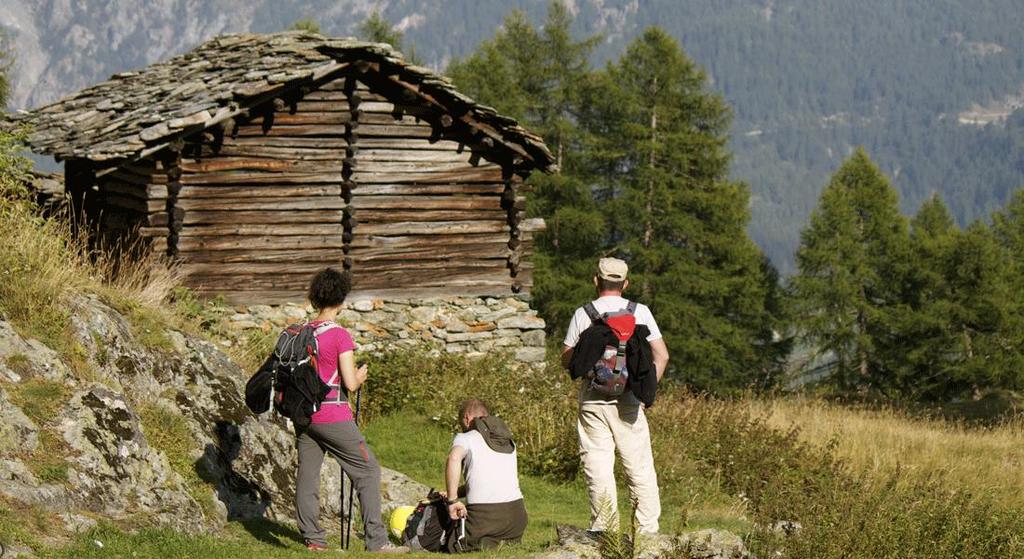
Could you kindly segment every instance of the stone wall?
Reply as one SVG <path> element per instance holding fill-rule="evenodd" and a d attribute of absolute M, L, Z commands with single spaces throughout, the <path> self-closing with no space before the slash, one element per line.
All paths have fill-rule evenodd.
<path fill-rule="evenodd" d="M 370 352 L 395 347 L 410 347 L 427 344 L 447 352 L 478 356 L 501 350 L 509 351 L 519 361 L 527 363 L 541 363 L 545 356 L 545 323 L 524 299 L 515 297 L 501 298 L 452 298 L 389 300 L 358 298 L 346 302 L 336 321 L 351 331 L 362 351 Z M 229 318 L 230 329 L 242 335 L 249 329 L 277 330 L 288 324 L 314 317 L 312 310 L 308 305 L 287 304 L 279 306 L 255 305 L 241 309 Z"/>

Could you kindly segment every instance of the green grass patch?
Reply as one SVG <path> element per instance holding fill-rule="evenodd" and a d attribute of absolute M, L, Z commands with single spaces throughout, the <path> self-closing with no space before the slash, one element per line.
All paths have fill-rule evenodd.
<path fill-rule="evenodd" d="M 144 404 L 137 408 L 141 423 L 147 440 L 152 447 L 160 451 L 166 456 L 173 471 L 181 477 L 188 492 L 208 516 L 213 512 L 213 496 L 210 485 L 203 480 L 196 468 L 196 460 L 193 456 L 193 450 L 198 447 L 185 419 L 180 413 L 160 405 L 152 404 Z"/>
<path fill-rule="evenodd" d="M 42 549 L 44 540 L 49 536 L 55 535 L 62 525 L 56 515 L 46 511 L 40 507 L 19 502 L 0 495 L 0 543 L 7 547 L 17 545 L 27 546 L 33 549 Z"/>
<path fill-rule="evenodd" d="M 56 417 L 60 409 L 66 402 L 69 395 L 66 387 L 62 383 L 33 378 L 17 384 L 9 385 L 8 389 L 12 402 L 19 407 L 28 418 L 38 425 L 44 425 Z"/>

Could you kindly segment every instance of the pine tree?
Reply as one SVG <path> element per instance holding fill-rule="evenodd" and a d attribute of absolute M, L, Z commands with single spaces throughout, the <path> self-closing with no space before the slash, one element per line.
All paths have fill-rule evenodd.
<path fill-rule="evenodd" d="M 896 339 L 896 321 L 906 309 L 903 302 L 902 282 L 909 272 L 907 220 L 899 213 L 897 194 L 888 181 L 862 149 L 858 149 L 836 172 L 824 191 L 807 227 L 803 230 L 797 258 L 799 272 L 792 280 L 795 324 L 802 338 L 819 352 L 833 354 L 837 362 L 837 381 L 841 390 L 887 387 L 891 381 L 889 368 L 883 358 Z"/>
<path fill-rule="evenodd" d="M 382 15 L 379 11 L 375 10 L 358 26 L 358 35 L 360 39 L 372 42 L 388 43 L 394 48 L 404 53 L 406 59 L 414 64 L 420 64 L 413 45 L 404 46 L 404 35 L 402 31 L 395 28 L 389 20 Z"/>
<path fill-rule="evenodd" d="M 596 144 L 590 157 L 605 178 L 599 194 L 603 209 L 615 217 L 615 247 L 630 262 L 633 295 L 653 308 L 671 352 L 686 382 L 701 388 L 721 390 L 749 385 L 771 368 L 769 359 L 774 319 L 765 307 L 775 288 L 760 252 L 747 235 L 749 193 L 746 185 L 728 180 L 729 155 L 726 147 L 731 114 L 721 97 L 706 91 L 706 75 L 685 55 L 675 40 L 659 28 L 649 28 L 628 46 L 626 52 L 594 80 L 593 100 L 583 118 Z"/>

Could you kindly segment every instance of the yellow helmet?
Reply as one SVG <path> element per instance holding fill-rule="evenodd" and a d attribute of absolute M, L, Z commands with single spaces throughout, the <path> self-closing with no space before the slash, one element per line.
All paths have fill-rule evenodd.
<path fill-rule="evenodd" d="M 415 511 L 417 507 L 409 506 L 400 506 L 393 510 L 390 517 L 390 529 L 391 533 L 395 538 L 400 540 L 405 529 L 408 519 Z"/>

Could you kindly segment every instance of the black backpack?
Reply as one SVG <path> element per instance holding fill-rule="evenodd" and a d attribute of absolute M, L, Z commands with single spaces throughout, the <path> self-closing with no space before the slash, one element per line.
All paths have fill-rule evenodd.
<path fill-rule="evenodd" d="M 446 499 L 431 489 L 426 499 L 419 502 L 414 511 L 407 520 L 405 528 L 401 536 L 401 543 L 414 551 L 425 551 L 436 552 L 444 550 L 451 535 L 453 523 L 449 516 Z"/>
<path fill-rule="evenodd" d="M 261 367 L 247 382 L 245 396 L 247 405 L 256 415 L 268 411 L 272 405 L 282 415 L 290 419 L 299 431 L 309 426 L 312 414 L 316 412 L 332 388 L 320 378 L 317 366 L 318 345 L 316 335 L 339 326 L 329 322 L 315 328 L 309 323 L 291 325 L 282 332 L 272 353 Z"/>

